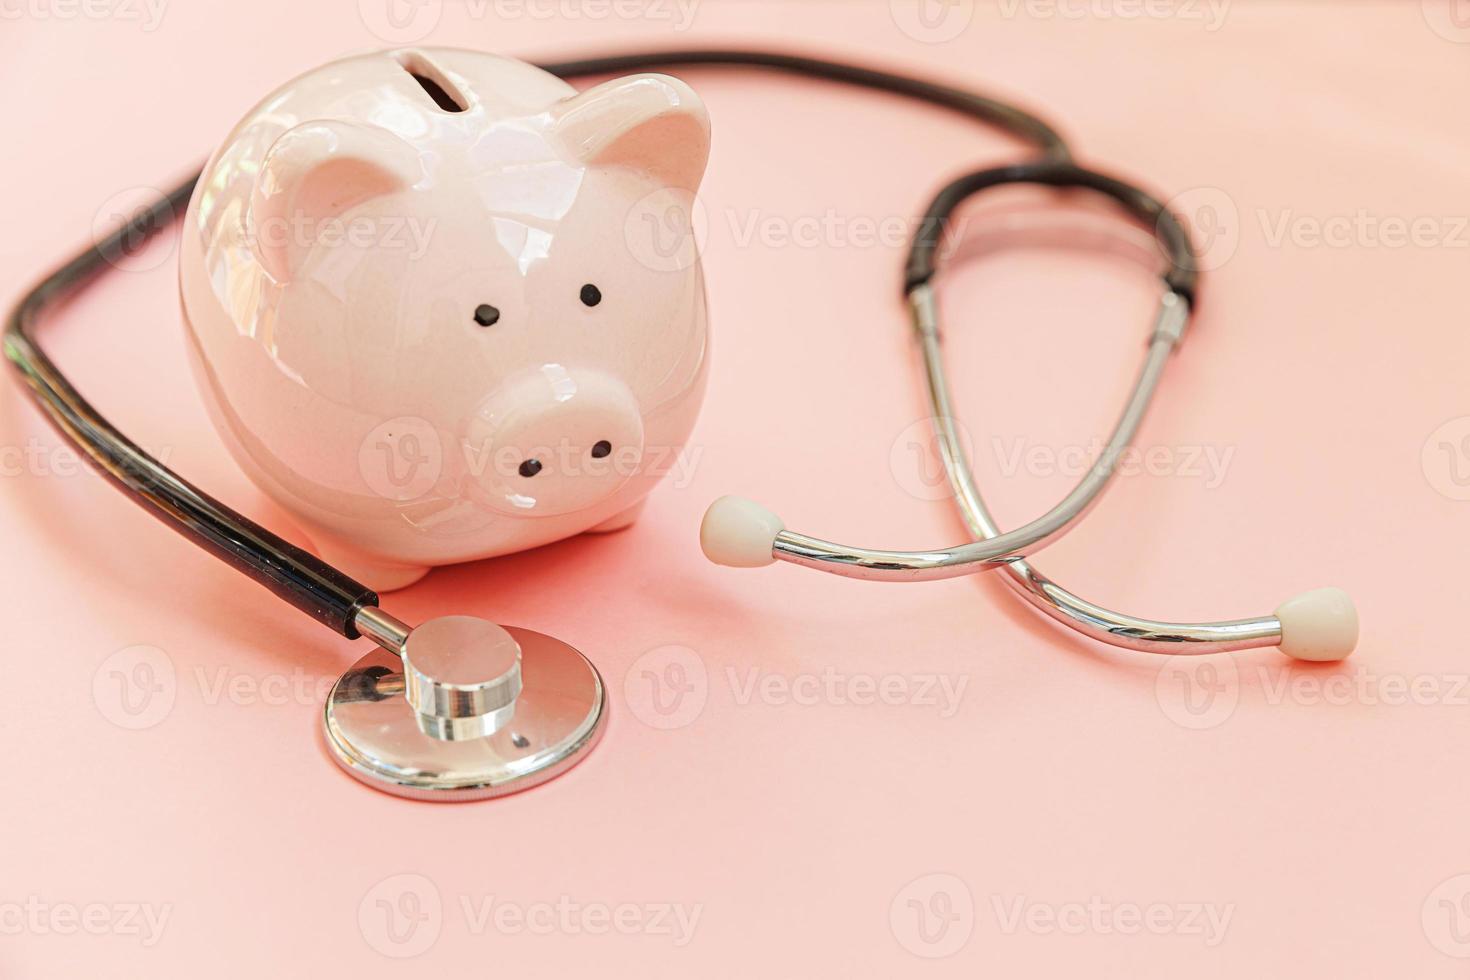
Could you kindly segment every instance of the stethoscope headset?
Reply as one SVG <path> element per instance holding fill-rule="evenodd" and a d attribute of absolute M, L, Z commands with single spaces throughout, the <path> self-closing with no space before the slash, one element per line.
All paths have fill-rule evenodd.
<path fill-rule="evenodd" d="M 1128 182 L 1081 167 L 1058 132 L 1034 115 L 999 101 L 945 85 L 841 63 L 767 52 L 714 50 L 638 53 L 541 65 L 563 79 L 675 66 L 759 67 L 832 80 L 929 102 L 1002 129 L 1036 147 L 1035 159 L 962 175 L 941 189 L 926 210 L 905 262 L 904 292 L 922 354 L 930 413 L 941 458 L 959 513 L 973 540 L 957 547 L 917 552 L 852 548 L 788 530 L 775 515 L 752 502 L 729 496 L 714 502 L 705 518 L 700 540 L 708 557 L 721 564 L 749 567 L 780 560 L 851 577 L 914 582 L 1003 568 L 1008 582 L 1029 603 L 1066 626 L 1104 643 L 1155 654 L 1206 654 L 1269 646 L 1306 661 L 1344 658 L 1356 644 L 1357 620 L 1351 601 L 1338 589 L 1322 589 L 1290 599 L 1269 616 L 1203 623 L 1170 623 L 1107 611 L 1054 583 L 1023 557 L 1060 537 L 1095 504 L 1137 431 L 1168 361 L 1186 334 L 1199 283 L 1190 238 L 1177 218 L 1155 197 Z M 382 610 L 375 592 L 205 493 L 146 453 L 87 402 L 34 340 L 47 313 L 100 275 L 113 257 L 164 227 L 187 206 L 197 174 L 42 280 L 10 311 L 4 350 L 49 418 L 109 480 L 164 523 L 343 637 L 371 639 L 379 646 L 338 679 L 322 716 L 327 745 L 342 768 L 375 788 L 409 797 L 437 800 L 483 799 L 525 789 L 561 773 L 585 756 L 603 732 L 606 690 L 597 670 L 573 648 L 551 637 L 463 616 L 442 617 L 413 628 Z M 957 430 L 942 357 L 936 259 L 950 219 L 961 205 L 985 191 L 1014 185 L 1080 189 L 1110 200 L 1124 216 L 1156 235 L 1164 260 L 1160 305 L 1131 394 L 1102 452 L 1077 485 L 1054 508 L 1020 528 L 1002 533 L 981 498 Z"/>

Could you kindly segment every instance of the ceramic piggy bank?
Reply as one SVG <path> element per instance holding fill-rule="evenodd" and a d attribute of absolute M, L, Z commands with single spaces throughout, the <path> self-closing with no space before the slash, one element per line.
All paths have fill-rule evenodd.
<path fill-rule="evenodd" d="M 618 79 L 581 92 L 529 64 L 467 50 L 419 49 L 349 57 L 301 76 L 265 99 L 240 123 L 205 168 L 186 215 L 181 251 L 181 294 L 193 363 L 214 421 L 246 474 L 293 516 L 325 558 L 371 587 L 388 591 L 412 583 L 436 565 L 496 556 L 630 523 L 658 479 L 679 472 L 705 386 L 707 333 L 703 278 L 683 218 L 708 162 L 709 123 L 701 102 L 683 82 L 652 73 Z"/>

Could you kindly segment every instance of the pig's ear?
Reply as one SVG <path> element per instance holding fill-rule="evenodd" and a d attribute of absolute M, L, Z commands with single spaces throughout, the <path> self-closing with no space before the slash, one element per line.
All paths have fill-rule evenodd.
<path fill-rule="evenodd" d="M 557 138 L 572 157 L 592 165 L 624 166 L 647 173 L 663 184 L 693 193 L 698 187 L 709 159 L 710 125 L 705 106 L 689 86 L 673 77 L 657 74 L 642 74 L 616 79 L 590 89 L 560 103 L 551 112 L 552 126 Z"/>
<path fill-rule="evenodd" d="M 323 223 L 370 199 L 412 186 L 422 174 L 417 151 L 398 137 L 379 127 L 337 120 L 305 122 L 281 134 L 266 153 L 251 201 L 249 228 L 257 254 L 270 275 L 279 282 L 289 281 L 320 232 Z"/>

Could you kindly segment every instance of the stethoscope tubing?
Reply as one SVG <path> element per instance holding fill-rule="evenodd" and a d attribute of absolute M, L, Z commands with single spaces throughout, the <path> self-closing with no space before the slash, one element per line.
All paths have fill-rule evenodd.
<path fill-rule="evenodd" d="M 11 310 L 5 325 L 4 348 L 7 357 L 23 377 L 31 394 L 57 429 L 84 452 L 88 461 L 117 487 L 167 525 L 326 626 L 352 639 L 361 635 L 354 625 L 358 610 L 379 604 L 376 593 L 312 554 L 292 544 L 189 483 L 133 442 L 83 397 L 34 338 L 48 311 L 82 290 L 110 266 L 109 257 L 118 255 L 164 228 L 186 209 L 197 178 L 194 174 L 109 235 L 43 279 Z"/>
<path fill-rule="evenodd" d="M 984 192 L 1007 185 L 1026 184 L 1065 189 L 1085 189 L 1110 199 L 1138 224 L 1154 233 L 1168 265 L 1163 278 L 1168 289 L 1195 303 L 1199 273 L 1191 240 L 1182 223 L 1161 201 L 1143 189 L 1122 179 L 1077 165 L 1070 158 L 1053 155 L 1047 160 L 1026 162 L 969 173 L 956 178 L 936 195 L 913 246 L 906 272 L 905 290 L 909 293 L 934 278 L 935 255 L 944 238 L 949 218 L 967 201 Z"/>
<path fill-rule="evenodd" d="M 1022 527 L 1006 532 L 974 533 L 980 540 L 944 549 L 919 551 L 855 548 L 785 529 L 776 535 L 771 554 L 779 560 L 850 577 L 887 581 L 923 581 L 961 576 L 1016 561 L 1023 553 L 1042 549 L 1068 532 L 1097 502 L 1116 471 L 1116 462 L 1133 440 L 1154 397 L 1165 366 L 1187 329 L 1192 296 L 1197 280 L 1189 238 L 1177 220 L 1159 200 L 1131 184 L 1063 160 L 1042 160 L 975 172 L 952 183 L 939 194 L 937 209 L 947 216 L 966 201 L 986 191 L 1010 185 L 1025 184 L 1088 190 L 1111 200 L 1129 217 L 1156 233 L 1167 258 L 1163 301 L 1130 395 L 1102 453 L 1075 487 L 1054 507 Z M 913 262 L 907 289 L 915 329 L 923 348 L 928 388 L 946 390 L 937 304 L 929 278 L 914 282 L 913 271 L 927 263 Z M 923 228 L 915 243 L 914 254 L 932 255 L 943 235 L 944 221 Z M 962 458 L 945 460 L 952 473 L 955 465 L 969 472 Z"/>

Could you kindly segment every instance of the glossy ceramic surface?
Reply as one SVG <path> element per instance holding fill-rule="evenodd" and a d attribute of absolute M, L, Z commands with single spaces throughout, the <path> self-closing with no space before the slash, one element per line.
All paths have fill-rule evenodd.
<path fill-rule="evenodd" d="M 689 207 L 709 154 L 709 124 L 703 106 L 686 84 L 659 74 L 616 79 L 582 93 L 533 66 L 483 53 L 449 49 L 385 51 L 335 62 L 295 79 L 263 101 L 239 124 L 207 166 L 186 218 L 181 257 L 181 292 L 193 363 L 216 423 L 241 466 L 262 489 L 296 516 L 324 557 L 381 591 L 410 584 L 434 565 L 491 557 L 631 522 L 644 496 L 679 460 L 703 396 L 708 333 L 702 275 L 688 228 Z"/>

